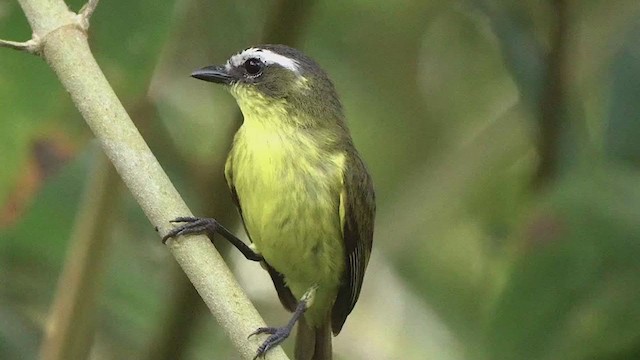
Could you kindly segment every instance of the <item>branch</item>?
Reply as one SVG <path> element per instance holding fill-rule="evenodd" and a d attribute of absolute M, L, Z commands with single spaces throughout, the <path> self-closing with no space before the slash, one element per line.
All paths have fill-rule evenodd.
<path fill-rule="evenodd" d="M 169 229 L 169 221 L 178 216 L 188 216 L 192 214 L 173 186 L 135 127 L 98 66 L 89 49 L 85 27 L 78 20 L 78 15 L 70 12 L 62 0 L 19 0 L 35 35 L 41 40 L 42 49 L 40 53 L 56 74 L 125 183 L 153 225 L 164 235 Z M 262 340 L 255 337 L 247 340 L 247 335 L 265 324 L 237 283 L 222 259 L 206 236 L 192 236 L 187 240 L 167 242 L 169 249 L 217 320 L 226 332 L 243 358 L 252 359 Z M 280 347 L 268 352 L 267 359 L 287 359 Z"/>

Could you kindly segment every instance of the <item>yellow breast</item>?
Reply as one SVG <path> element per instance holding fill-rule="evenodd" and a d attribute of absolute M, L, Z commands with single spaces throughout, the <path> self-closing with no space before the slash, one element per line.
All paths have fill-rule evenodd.
<path fill-rule="evenodd" d="M 340 226 L 339 209 L 339 198 L 341 190 L 344 154 L 326 152 L 308 135 L 293 127 L 274 126 L 268 123 L 246 121 L 236 136 L 229 160 L 232 181 L 238 195 L 246 227 L 253 242 L 268 263 L 285 276 L 287 282 L 296 296 L 300 296 L 307 288 L 315 283 L 332 287 L 336 287 L 344 267 L 344 251 Z"/>

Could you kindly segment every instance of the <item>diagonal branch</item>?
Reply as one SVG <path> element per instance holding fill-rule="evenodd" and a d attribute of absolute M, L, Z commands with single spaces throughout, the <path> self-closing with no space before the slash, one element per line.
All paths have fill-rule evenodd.
<path fill-rule="evenodd" d="M 63 0 L 19 0 L 35 35 L 41 40 L 42 49 L 40 53 L 56 74 L 101 145 L 104 151 L 139 204 L 152 224 L 164 235 L 169 229 L 169 221 L 178 216 L 188 216 L 192 214 L 173 186 L 137 130 L 107 81 L 92 55 L 88 45 L 86 31 L 82 23 L 78 23 L 78 15 L 70 12 Z M 266 325 L 241 289 L 207 237 L 203 236 L 193 236 L 187 241 L 169 241 L 168 248 L 244 359 L 252 359 L 261 339 L 247 339 L 247 335 L 259 327 Z M 277 347 L 266 356 L 270 359 L 287 359 L 283 351 Z"/>

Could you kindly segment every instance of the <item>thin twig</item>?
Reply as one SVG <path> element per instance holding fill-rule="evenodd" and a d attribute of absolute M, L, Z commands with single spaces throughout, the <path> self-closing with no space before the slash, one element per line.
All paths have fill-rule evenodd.
<path fill-rule="evenodd" d="M 99 0 L 89 0 L 80 10 L 77 16 L 77 20 L 80 27 L 86 32 L 89 30 L 90 24 L 90 19 L 97 7 Z"/>
<path fill-rule="evenodd" d="M 81 16 L 88 22 L 96 9 L 99 2 L 99 0 L 90 0 L 80 9 L 79 14 Z"/>
<path fill-rule="evenodd" d="M 34 38 L 24 42 L 19 42 L 4 40 L 0 39 L 0 47 L 4 47 L 13 49 L 26 52 L 33 54 L 38 54 L 41 44 L 34 35 Z"/>

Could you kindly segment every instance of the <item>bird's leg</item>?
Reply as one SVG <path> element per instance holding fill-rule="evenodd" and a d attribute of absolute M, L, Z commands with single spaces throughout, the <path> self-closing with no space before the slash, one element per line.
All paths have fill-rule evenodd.
<path fill-rule="evenodd" d="M 295 324 L 308 308 L 312 305 L 318 286 L 315 285 L 305 292 L 299 301 L 291 318 L 285 326 L 281 327 L 261 327 L 249 335 L 249 337 L 256 335 L 265 333 L 270 335 L 262 344 L 258 349 L 254 360 L 265 356 L 268 350 L 282 343 L 290 334 Z"/>
<path fill-rule="evenodd" d="M 162 242 L 165 243 L 168 239 L 183 235 L 198 234 L 206 234 L 212 242 L 215 232 L 221 235 L 226 239 L 242 253 L 248 260 L 257 261 L 264 261 L 263 257 L 258 253 L 251 246 L 247 245 L 214 219 L 212 218 L 184 217 L 178 217 L 171 221 L 173 223 L 183 223 L 183 224 L 171 230 L 163 237 Z"/>

